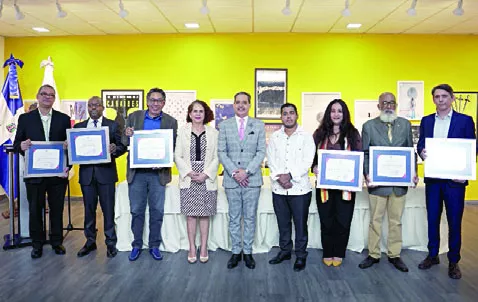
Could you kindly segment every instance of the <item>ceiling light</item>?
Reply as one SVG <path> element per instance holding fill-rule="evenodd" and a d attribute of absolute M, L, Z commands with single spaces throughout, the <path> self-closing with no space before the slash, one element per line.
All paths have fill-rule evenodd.
<path fill-rule="evenodd" d="M 350 29 L 357 29 L 361 27 L 362 25 L 363 24 L 355 23 L 351 23 L 347 25 L 347 28 Z"/>
<path fill-rule="evenodd" d="M 416 16 L 416 8 L 417 0 L 413 0 L 411 5 L 409 9 L 407 10 L 407 14 L 410 16 Z"/>
<path fill-rule="evenodd" d="M 457 9 L 456 7 L 454 11 L 453 9 L 453 14 L 457 16 L 462 16 L 464 14 L 463 5 L 463 0 L 458 0 Z"/>
<path fill-rule="evenodd" d="M 16 12 L 16 19 L 18 20 L 22 20 L 26 17 L 25 16 L 21 11 L 18 5 L 17 4 L 17 0 L 15 0 L 14 3 L 14 8 Z"/>
<path fill-rule="evenodd" d="M 210 12 L 208 7 L 207 4 L 207 0 L 202 0 L 202 2 L 203 6 L 201 7 L 200 12 L 205 15 L 209 14 L 209 12 Z"/>
<path fill-rule="evenodd" d="M 129 14 L 127 10 L 124 9 L 124 6 L 122 0 L 119 0 L 119 9 L 120 7 L 119 16 L 122 18 L 126 18 L 128 15 Z"/>
<path fill-rule="evenodd" d="M 282 11 L 282 14 L 287 16 L 291 15 L 292 12 L 290 8 L 290 0 L 286 0 L 286 2 L 285 6 Z"/>
<path fill-rule="evenodd" d="M 186 28 L 191 29 L 196 29 L 200 27 L 198 23 L 186 23 L 184 24 Z"/>
<path fill-rule="evenodd" d="M 0 0 L 0 19 L 2 16 L 3 4 L 3 0 Z"/>
<path fill-rule="evenodd" d="M 49 32 L 51 31 L 46 28 L 42 27 L 32 27 L 33 30 L 39 32 L 44 33 Z"/>
<path fill-rule="evenodd" d="M 59 18 L 63 18 L 67 16 L 67 12 L 63 11 L 61 6 L 58 0 L 56 0 L 56 6 L 58 11 L 57 16 Z"/>
<path fill-rule="evenodd" d="M 341 14 L 342 14 L 342 16 L 346 17 L 351 16 L 351 11 L 349 9 L 349 0 L 345 0 L 345 7 Z"/>

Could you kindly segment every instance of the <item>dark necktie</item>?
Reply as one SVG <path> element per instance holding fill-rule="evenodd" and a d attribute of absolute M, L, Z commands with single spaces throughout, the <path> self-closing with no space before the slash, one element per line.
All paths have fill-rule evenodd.
<path fill-rule="evenodd" d="M 93 120 L 94 125 L 95 129 L 97 126 L 98 120 Z"/>

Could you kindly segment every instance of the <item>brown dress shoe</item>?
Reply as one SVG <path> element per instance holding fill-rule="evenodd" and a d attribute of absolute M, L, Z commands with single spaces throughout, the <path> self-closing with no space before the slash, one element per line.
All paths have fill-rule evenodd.
<path fill-rule="evenodd" d="M 458 263 L 451 263 L 450 261 L 448 269 L 448 274 L 450 278 L 455 279 L 461 279 L 462 275 L 460 269 L 458 265 Z"/>
<path fill-rule="evenodd" d="M 431 268 L 434 265 L 436 265 L 440 263 L 439 258 L 437 257 L 431 257 L 428 255 L 418 266 L 419 269 L 423 269 L 422 270 Z"/>

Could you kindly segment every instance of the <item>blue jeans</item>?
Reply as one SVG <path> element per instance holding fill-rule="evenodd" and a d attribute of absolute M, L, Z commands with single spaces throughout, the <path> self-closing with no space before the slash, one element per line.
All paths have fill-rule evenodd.
<path fill-rule="evenodd" d="M 161 240 L 161 229 L 163 221 L 165 197 L 165 186 L 161 185 L 159 176 L 157 170 L 147 169 L 136 171 L 135 177 L 128 187 L 129 191 L 130 207 L 132 218 L 132 222 L 131 226 L 134 237 L 132 244 L 132 247 L 141 249 L 143 246 L 143 233 L 145 217 L 146 206 L 148 203 L 149 209 L 149 226 L 150 230 L 149 235 L 149 248 L 159 247 Z"/>

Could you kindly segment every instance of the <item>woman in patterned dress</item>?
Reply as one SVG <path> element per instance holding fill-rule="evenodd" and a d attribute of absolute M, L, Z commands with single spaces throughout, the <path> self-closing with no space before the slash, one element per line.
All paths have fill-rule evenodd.
<path fill-rule="evenodd" d="M 218 132 L 215 128 L 205 125 L 214 119 L 213 113 L 207 104 L 201 100 L 196 100 L 188 106 L 187 124 L 178 131 L 175 152 L 175 162 L 179 173 L 180 203 L 181 213 L 187 216 L 187 228 L 189 243 L 188 263 L 195 263 L 197 260 L 197 249 L 195 244 L 197 220 L 199 220 L 200 233 L 201 237 L 200 262 L 204 263 L 208 261 L 208 255 L 207 244 L 209 228 L 209 217 L 216 214 L 217 202 L 217 190 L 218 186 L 217 173 L 219 163 L 217 152 L 217 146 Z"/>

